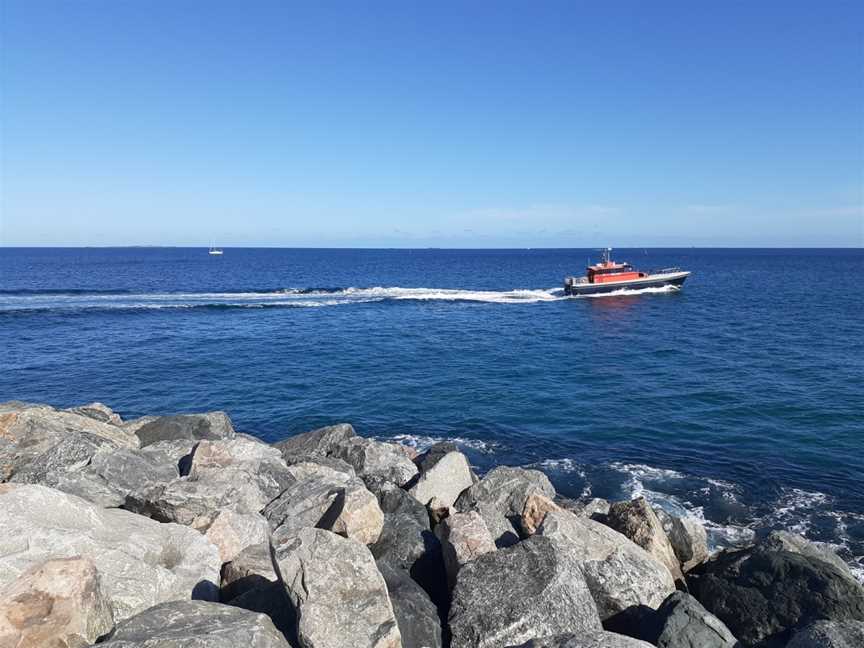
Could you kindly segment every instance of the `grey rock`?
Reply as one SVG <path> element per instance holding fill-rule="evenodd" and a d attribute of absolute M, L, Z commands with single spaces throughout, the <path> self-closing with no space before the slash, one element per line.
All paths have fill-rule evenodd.
<path fill-rule="evenodd" d="M 289 648 L 290 644 L 267 616 L 242 609 L 237 607 L 202 601 L 176 601 L 157 605 L 146 610 L 118 625 L 109 640 L 98 645 L 110 648 Z"/>
<path fill-rule="evenodd" d="M 626 636 L 606 631 L 593 632 L 576 634 L 565 634 L 529 641 L 514 648 L 653 648 L 652 644 Z"/>
<path fill-rule="evenodd" d="M 276 558 L 286 591 L 296 612 L 298 640 L 306 648 L 342 648 L 346 646 L 361 648 L 401 648 L 400 634 L 385 582 L 368 548 L 358 542 L 321 529 L 304 528 L 289 542 L 277 548 Z"/>
<path fill-rule="evenodd" d="M 296 455 L 283 455 L 283 459 L 288 466 L 304 463 L 311 463 L 327 467 L 352 477 L 357 476 L 353 467 L 341 459 L 334 457 L 311 454 Z"/>
<path fill-rule="evenodd" d="M 442 644 L 442 631 L 441 622 L 435 605 L 420 585 L 413 580 L 407 571 L 394 566 L 388 562 L 378 562 L 378 567 L 385 581 L 399 629 L 403 648 L 440 648 Z"/>
<path fill-rule="evenodd" d="M 414 484 L 410 487 L 409 492 L 422 504 L 427 505 L 434 498 L 444 505 L 453 506 L 461 493 L 472 486 L 470 467 L 466 457 L 458 451 L 453 451 L 445 454 L 422 472 Z"/>
<path fill-rule="evenodd" d="M 162 486 L 179 477 L 179 471 L 176 463 L 161 462 L 160 458 L 139 449 L 117 448 L 110 445 L 102 445 L 92 455 L 87 465 L 77 470 L 59 470 L 50 474 L 47 479 L 39 482 L 85 499 L 106 508 L 123 506 L 130 495 L 141 493 Z"/>
<path fill-rule="evenodd" d="M 835 621 L 864 621 L 864 587 L 842 570 L 821 559 L 789 551 L 777 551 L 757 546 L 737 551 L 723 552 L 689 573 L 688 580 L 692 592 L 704 607 L 726 624 L 739 641 L 747 645 L 784 636 L 794 630 L 821 619 Z"/>
<path fill-rule="evenodd" d="M 119 447 L 136 448 L 138 444 L 137 438 L 125 432 L 120 428 L 76 413 L 59 410 L 43 405 L 34 405 L 17 402 L 0 403 L 0 482 L 15 478 L 22 483 L 41 483 L 51 478 L 54 473 L 77 469 L 86 465 L 93 453 L 104 444 Z"/>
<path fill-rule="evenodd" d="M 119 509 L 103 509 L 80 498 L 39 485 L 1 484 L 0 489 L 0 527 L 4 532 L 0 538 L 0 587 L 7 585 L 25 570 L 48 559 L 78 556 L 92 560 L 99 573 L 101 585 L 111 603 L 115 622 L 127 618 L 146 608 L 164 601 L 217 596 L 220 564 L 217 549 L 197 531 L 174 524 L 163 524 Z"/>
<path fill-rule="evenodd" d="M 98 402 L 95 402 L 67 409 L 67 411 L 94 419 L 94 420 L 119 426 L 123 424 L 121 417 L 105 404 Z"/>
<path fill-rule="evenodd" d="M 605 621 L 635 606 L 658 607 L 668 595 L 675 590 L 674 580 L 668 569 L 640 547 L 621 534 L 593 520 L 563 511 L 548 513 L 537 534 L 555 542 L 560 551 L 578 564 L 596 604 L 600 617 Z"/>
<path fill-rule="evenodd" d="M 784 531 L 773 531 L 760 541 L 760 545 L 766 549 L 777 551 L 787 551 L 800 554 L 806 557 L 827 562 L 854 579 L 847 563 L 828 546 L 812 543 L 800 535 Z"/>
<path fill-rule="evenodd" d="M 293 609 L 284 587 L 280 582 L 273 582 L 246 591 L 228 602 L 229 605 L 265 615 L 269 617 L 277 629 L 290 641 L 296 636 L 296 621 Z"/>
<path fill-rule="evenodd" d="M 427 471 L 436 465 L 443 457 L 452 452 L 458 452 L 459 448 L 455 443 L 448 441 L 441 441 L 433 445 L 415 459 L 415 462 L 421 473 Z"/>
<path fill-rule="evenodd" d="M 430 530 L 429 519 L 425 508 L 415 499 L 399 487 L 390 484 L 378 492 L 377 497 L 384 516 L 382 531 L 377 541 L 369 547 L 376 560 L 385 559 L 405 569 L 411 569 L 424 555 L 430 542 L 435 541 Z"/>
<path fill-rule="evenodd" d="M 199 414 L 188 414 L 165 416 L 159 417 L 142 425 L 135 430 L 135 434 L 140 441 L 140 446 L 144 447 L 160 441 L 175 440 L 190 440 L 197 441 L 206 439 L 213 440 L 234 438 L 235 431 L 227 414 L 219 411 Z"/>
<path fill-rule="evenodd" d="M 455 504 L 455 508 L 461 512 L 475 510 L 482 516 L 499 547 L 511 545 L 519 540 L 517 528 L 528 497 L 531 493 L 540 493 L 551 499 L 555 497 L 555 491 L 545 474 L 539 471 L 515 467 L 500 466 L 494 469 L 460 495 Z"/>
<path fill-rule="evenodd" d="M 188 475 L 191 468 L 192 458 L 192 454 L 197 442 L 190 440 L 184 440 L 179 440 L 163 441 L 154 443 L 140 449 L 141 453 L 152 460 L 157 465 L 163 466 L 166 465 L 174 466 L 178 471 L 180 476 L 184 476 Z"/>
<path fill-rule="evenodd" d="M 269 544 L 270 530 L 266 519 L 257 513 L 242 514 L 231 510 L 221 510 L 197 519 L 191 525 L 203 534 L 218 550 L 222 563 L 226 563 L 232 560 L 242 551 L 248 547 L 265 543 Z"/>
<path fill-rule="evenodd" d="M 847 621 L 843 622 L 831 621 L 818 621 L 796 632 L 792 640 L 788 643 L 786 648 L 861 648 L 864 644 L 864 622 L 858 621 Z"/>
<path fill-rule="evenodd" d="M 557 551 L 553 542 L 547 538 L 534 536 L 512 547 L 482 555 L 462 567 L 454 591 L 449 617 L 453 648 L 486 648 L 515 645 L 534 638 L 570 632 L 600 632 L 602 628 L 596 607 L 577 563 L 568 554 Z"/>
<path fill-rule="evenodd" d="M 653 556 L 665 566 L 676 580 L 684 582 L 680 564 L 672 546 L 656 514 L 645 498 L 640 497 L 630 501 L 617 502 L 611 505 L 605 524 L 626 536 Z"/>
<path fill-rule="evenodd" d="M 493 538 L 481 516 L 474 510 L 467 513 L 456 513 L 444 519 L 435 529 L 435 534 L 440 542 L 449 587 L 452 589 L 456 583 L 459 570 L 466 564 L 479 556 L 497 550 Z"/>
<path fill-rule="evenodd" d="M 292 457 L 304 457 L 310 455 L 315 455 L 325 457 L 332 455 L 340 445 L 357 436 L 351 424 L 338 424 L 321 428 L 284 439 L 274 445 L 283 455 L 286 460 L 290 462 Z"/>
<path fill-rule="evenodd" d="M 648 634 L 645 638 L 660 648 L 734 648 L 738 645 L 736 639 L 724 623 L 705 609 L 695 598 L 683 592 L 675 592 L 666 599 L 653 616 Z"/>
<path fill-rule="evenodd" d="M 263 513 L 273 531 L 274 544 L 279 544 L 290 538 L 301 529 L 308 527 L 318 527 L 328 529 L 347 537 L 356 539 L 365 544 L 372 544 L 379 539 L 383 527 L 384 517 L 376 497 L 367 490 L 362 480 L 316 464 L 303 463 L 290 466 L 287 470 L 298 479 L 264 508 Z"/>
<path fill-rule="evenodd" d="M 689 517 L 678 517 L 659 509 L 655 511 L 668 538 L 683 571 L 687 572 L 708 559 L 709 555 L 707 532 L 704 526 L 696 519 Z"/>
<path fill-rule="evenodd" d="M 115 627 L 112 610 L 100 585 L 96 568 L 91 560 L 84 558 L 53 559 L 33 566 L 0 592 L 0 645 L 18 648 L 38 648 L 43 645 L 58 648 L 75 648 L 92 643 Z"/>
<path fill-rule="evenodd" d="M 353 437 L 335 447 L 331 455 L 344 461 L 353 467 L 357 475 L 366 480 L 382 480 L 392 482 L 399 486 L 403 486 L 413 478 L 418 472 L 417 468 L 400 447 L 395 444 L 357 437 Z"/>
<path fill-rule="evenodd" d="M 268 542 L 246 547 L 231 560 L 222 566 L 220 600 L 224 602 L 228 602 L 250 590 L 268 586 L 279 581 L 279 577 L 274 564 L 274 559 L 271 546 Z"/>
<path fill-rule="evenodd" d="M 198 518 L 210 516 L 221 510 L 230 510 L 240 514 L 258 513 L 282 491 L 297 481 L 284 463 L 278 451 L 267 445 L 241 438 L 218 440 L 202 440 L 195 446 L 188 475 L 148 489 L 136 491 L 127 498 L 124 508 L 163 521 L 192 525 Z"/>
<path fill-rule="evenodd" d="M 574 514 L 592 519 L 599 522 L 605 522 L 607 516 L 611 505 L 608 500 L 601 498 L 591 498 L 587 500 L 576 501 L 558 497 L 554 500 L 560 507 Z"/>

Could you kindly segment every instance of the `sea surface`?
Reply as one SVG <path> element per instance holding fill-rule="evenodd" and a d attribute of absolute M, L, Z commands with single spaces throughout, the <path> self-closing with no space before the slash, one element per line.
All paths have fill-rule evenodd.
<path fill-rule="evenodd" d="M 224 409 L 239 429 L 270 441 L 330 423 L 349 421 L 362 434 L 424 447 L 439 439 L 456 439 L 480 471 L 501 463 L 541 468 L 564 495 L 621 498 L 642 494 L 659 506 L 705 520 L 715 547 L 744 542 L 765 528 L 786 528 L 834 546 L 864 576 L 864 254 L 861 250 L 660 249 L 616 250 L 613 257 L 647 269 L 678 265 L 693 272 L 684 289 L 567 299 L 560 288 L 564 275 L 582 273 L 592 250 L 397 250 L 225 249 L 224 257 L 209 256 L 204 248 L 0 249 L 0 399 L 46 402 L 62 408 L 99 399 L 128 418 L 146 414 Z"/>

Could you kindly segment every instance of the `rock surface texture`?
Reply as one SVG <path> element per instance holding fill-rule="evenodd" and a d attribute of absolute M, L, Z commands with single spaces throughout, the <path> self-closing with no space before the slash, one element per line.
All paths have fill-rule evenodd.
<path fill-rule="evenodd" d="M 795 633 L 793 639 L 787 644 L 786 648 L 861 648 L 864 644 L 864 622 L 858 621 L 835 622 L 831 621 L 818 621 Z"/>
<path fill-rule="evenodd" d="M 566 554 L 558 551 L 549 539 L 535 536 L 512 547 L 482 555 L 465 565 L 459 573 L 449 617 L 453 648 L 489 648 L 515 645 L 534 638 L 576 631 L 593 632 L 602 630 L 596 607 L 576 561 Z"/>
<path fill-rule="evenodd" d="M 515 648 L 653 648 L 652 644 L 622 635 L 609 632 L 601 631 L 599 632 L 572 634 L 565 634 L 539 639 L 534 639 Z"/>
<path fill-rule="evenodd" d="M 707 532 L 705 528 L 698 520 L 691 518 L 674 516 L 662 510 L 656 512 L 683 572 L 687 572 L 708 559 L 709 554 Z"/>
<path fill-rule="evenodd" d="M 835 621 L 864 621 L 864 587 L 844 572 L 826 561 L 790 551 L 778 551 L 758 546 L 743 550 L 723 553 L 693 571 L 688 579 L 692 592 L 705 608 L 723 621 L 740 641 L 747 645 L 786 634 L 820 619 Z"/>
<path fill-rule="evenodd" d="M 177 601 L 157 605 L 146 610 L 118 625 L 107 642 L 98 644 L 107 648 L 290 648 L 290 644 L 267 616 L 235 607 L 201 601 Z"/>
<path fill-rule="evenodd" d="M 675 580 L 683 581 L 683 575 L 679 561 L 658 517 L 645 499 L 641 497 L 628 502 L 617 502 L 611 505 L 605 523 L 612 528 L 626 536 L 653 556 L 669 570 Z"/>
<path fill-rule="evenodd" d="M 24 571 L 46 560 L 78 556 L 91 559 L 98 570 L 101 586 L 111 604 L 115 621 L 120 621 L 162 601 L 217 596 L 221 562 L 216 548 L 196 530 L 173 524 L 162 524 L 123 510 L 102 509 L 82 499 L 40 485 L 4 484 L 0 487 L 0 529 L 4 530 L 0 542 L 0 587 L 6 586 Z"/>
<path fill-rule="evenodd" d="M 723 622 L 709 612 L 693 597 L 683 592 L 675 592 L 666 599 L 654 615 L 646 638 L 659 648 L 735 648 L 737 640 Z"/>
<path fill-rule="evenodd" d="M 433 498 L 437 498 L 443 506 L 453 506 L 460 494 L 472 485 L 471 471 L 466 457 L 460 452 L 455 449 L 440 456 L 427 456 L 421 463 L 422 470 L 416 482 L 408 491 L 422 504 L 427 505 Z"/>
<path fill-rule="evenodd" d="M 385 582 L 368 548 L 358 542 L 321 529 L 304 528 L 291 542 L 278 548 L 277 561 L 286 591 L 296 612 L 299 643 L 306 648 L 341 648 L 345 646 L 360 648 L 401 648 L 401 637 Z"/>
<path fill-rule="evenodd" d="M 111 607 L 101 588 L 96 568 L 91 560 L 80 558 L 53 559 L 31 567 L 0 592 L 0 646 L 15 648 L 77 648 L 94 642 L 115 627 Z"/>
<path fill-rule="evenodd" d="M 211 412 L 202 414 L 191 414 L 163 416 L 146 422 L 133 431 L 140 441 L 140 446 L 144 447 L 160 441 L 177 440 L 183 440 L 198 441 L 206 439 L 227 439 L 234 438 L 235 431 L 229 417 L 223 412 Z"/>
<path fill-rule="evenodd" d="M 493 538 L 481 516 L 474 510 L 467 513 L 456 513 L 442 520 L 435 528 L 435 534 L 441 542 L 442 554 L 449 587 L 452 588 L 456 583 L 458 572 L 466 564 L 479 556 L 497 550 Z"/>
<path fill-rule="evenodd" d="M 675 588 L 674 581 L 668 569 L 643 549 L 621 534 L 596 521 L 564 511 L 548 513 L 537 534 L 553 541 L 562 553 L 567 555 L 578 564 L 597 606 L 601 619 L 606 620 L 634 606 L 645 606 L 656 609 Z"/>
<path fill-rule="evenodd" d="M 519 541 L 520 537 L 517 530 L 526 501 L 532 493 L 539 493 L 551 499 L 555 497 L 555 490 L 548 478 L 541 471 L 503 466 L 492 470 L 478 482 L 462 493 L 454 506 L 461 512 L 475 510 L 482 516 L 498 547 L 511 545 Z"/>

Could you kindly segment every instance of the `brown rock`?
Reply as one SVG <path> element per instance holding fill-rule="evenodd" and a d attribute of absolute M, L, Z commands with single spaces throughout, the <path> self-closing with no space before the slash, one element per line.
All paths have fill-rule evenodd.
<path fill-rule="evenodd" d="M 479 556 L 496 550 L 495 542 L 481 515 L 475 511 L 464 513 L 455 513 L 442 520 L 435 529 L 435 534 L 441 542 L 444 561 L 448 582 L 451 588 L 455 586 L 457 575 L 462 566 Z"/>
<path fill-rule="evenodd" d="M 532 536 L 542 523 L 547 513 L 551 511 L 561 511 L 562 509 L 549 498 L 538 492 L 532 492 L 527 498 L 524 505 L 520 520 L 522 529 L 526 536 Z"/>
<path fill-rule="evenodd" d="M 91 644 L 114 627 L 114 621 L 111 608 L 102 591 L 96 567 L 89 559 L 76 557 L 46 561 L 24 572 L 0 594 L 0 646 L 19 648 L 78 648 Z"/>
<path fill-rule="evenodd" d="M 662 564 L 667 567 L 676 581 L 683 581 L 683 575 L 679 561 L 658 517 L 645 499 L 641 497 L 631 501 L 617 502 L 611 505 L 607 519 L 606 524 L 626 536 L 636 544 L 644 549 Z"/>

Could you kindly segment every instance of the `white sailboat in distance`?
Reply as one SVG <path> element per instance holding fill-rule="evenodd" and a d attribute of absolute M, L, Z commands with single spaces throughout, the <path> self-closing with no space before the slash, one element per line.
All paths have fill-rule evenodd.
<path fill-rule="evenodd" d="M 214 256 L 219 256 L 223 255 L 223 250 L 220 248 L 215 248 L 211 241 L 211 245 L 209 249 L 208 254 Z"/>

